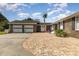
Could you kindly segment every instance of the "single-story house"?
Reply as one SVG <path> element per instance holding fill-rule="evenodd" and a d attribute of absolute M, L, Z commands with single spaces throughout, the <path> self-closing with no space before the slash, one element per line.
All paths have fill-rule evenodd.
<path fill-rule="evenodd" d="M 39 22 L 38 22 L 34 20 L 29 21 L 31 20 L 15 20 L 17 21 L 13 21 L 9 23 L 9 29 L 10 33 L 14 33 L 12 32 L 16 33 L 20 33 L 33 32 L 42 32 L 46 31 L 51 30 L 51 28 L 52 24 L 50 23 L 44 23 L 46 24 Z"/>
<path fill-rule="evenodd" d="M 61 29 L 65 31 L 65 32 L 71 36 L 78 37 L 79 37 L 79 12 L 77 12 L 73 14 L 64 18 L 59 20 L 54 23 L 53 24 L 54 30 Z"/>

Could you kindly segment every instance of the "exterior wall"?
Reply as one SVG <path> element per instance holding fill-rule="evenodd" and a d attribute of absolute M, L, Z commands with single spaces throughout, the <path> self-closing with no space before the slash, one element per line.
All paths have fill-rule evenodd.
<path fill-rule="evenodd" d="M 64 21 L 63 26 L 64 24 L 64 31 L 70 36 L 74 37 L 79 38 L 79 31 L 76 31 L 75 28 L 75 24 L 74 22 L 73 24 L 73 19 L 75 23 L 75 19 L 74 17 L 73 17 L 69 19 Z M 73 29 L 73 27 L 74 27 L 74 28 Z"/>
<path fill-rule="evenodd" d="M 57 24 L 55 24 L 53 26 L 55 31 L 56 29 L 57 31 Z"/>
<path fill-rule="evenodd" d="M 64 31 L 69 35 L 73 37 L 79 38 L 79 31 L 76 31 L 75 28 L 75 22 L 73 26 L 73 22 L 72 18 L 67 20 L 64 22 Z M 74 26 L 74 30 L 73 28 Z M 75 19 L 75 18 L 74 17 L 74 19 Z"/>
<path fill-rule="evenodd" d="M 72 31 L 72 19 L 67 19 L 69 20 L 64 21 L 64 31 L 67 33 L 71 33 Z"/>
<path fill-rule="evenodd" d="M 57 29 L 60 29 L 60 23 L 61 22 L 57 23 Z"/>
<path fill-rule="evenodd" d="M 10 34 L 13 30 L 13 25 L 11 23 L 9 26 L 9 32 Z"/>
<path fill-rule="evenodd" d="M 73 37 L 79 38 L 79 30 L 76 30 L 75 27 L 75 23 L 76 25 L 75 20 L 78 16 L 79 18 L 79 14 L 75 16 L 75 14 L 73 17 L 71 16 L 68 18 L 64 20 L 63 21 L 63 27 L 64 25 L 63 29 L 67 34 Z M 59 23 L 60 25 L 59 21 L 58 23 L 54 24 L 53 25 L 54 30 L 59 29 L 59 25 L 60 27 Z M 69 18 L 70 18 L 70 19 L 69 20 Z"/>
<path fill-rule="evenodd" d="M 35 26 L 33 28 L 33 32 L 34 32 L 38 31 L 36 30 L 37 26 L 36 25 L 32 25 Z"/>

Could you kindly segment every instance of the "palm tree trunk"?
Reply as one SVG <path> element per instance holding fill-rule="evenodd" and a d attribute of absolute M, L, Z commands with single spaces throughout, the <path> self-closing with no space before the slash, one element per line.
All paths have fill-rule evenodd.
<path fill-rule="evenodd" d="M 44 33 L 46 28 L 45 27 L 45 17 L 44 20 Z"/>

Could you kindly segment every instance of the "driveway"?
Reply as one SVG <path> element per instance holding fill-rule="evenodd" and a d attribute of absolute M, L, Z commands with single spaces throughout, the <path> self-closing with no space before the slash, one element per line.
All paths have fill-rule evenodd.
<path fill-rule="evenodd" d="M 22 42 L 26 39 L 27 41 L 27 37 L 28 38 L 30 34 L 22 33 L 14 33 L 10 34 L 0 35 L 0 56 L 29 56 L 34 55 L 32 53 L 26 50 L 24 50 L 24 48 L 22 46 Z"/>
<path fill-rule="evenodd" d="M 63 56 L 61 55 L 70 56 L 79 56 L 79 39 L 78 38 L 68 37 L 63 38 L 65 37 L 57 37 L 53 34 L 47 33 L 35 33 L 31 34 L 31 38 L 30 36 L 26 41 L 25 40 L 23 46 L 27 51 L 27 49 L 33 53 L 33 55 L 40 56 L 45 56 L 43 55 L 48 56 Z"/>

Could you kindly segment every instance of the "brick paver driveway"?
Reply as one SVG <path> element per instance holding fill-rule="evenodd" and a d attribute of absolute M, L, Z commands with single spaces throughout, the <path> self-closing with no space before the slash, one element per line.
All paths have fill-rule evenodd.
<path fill-rule="evenodd" d="M 69 56 L 74 55 L 78 55 L 79 57 L 79 39 L 77 38 L 70 37 L 62 38 L 64 37 L 60 38 L 62 37 L 57 37 L 53 34 L 47 33 L 34 33 L 30 35 L 31 37 L 24 41 L 23 47 L 27 50 L 31 51 L 34 55 L 44 55 L 48 56 L 55 55 L 57 56 L 64 55 L 68 56 L 71 55 Z"/>
<path fill-rule="evenodd" d="M 0 56 L 28 56 L 33 54 L 28 51 L 23 49 L 25 48 L 22 47 L 22 42 L 23 42 L 25 38 L 26 40 L 29 36 L 29 34 L 21 33 L 14 33 L 10 34 L 0 35 Z"/>

